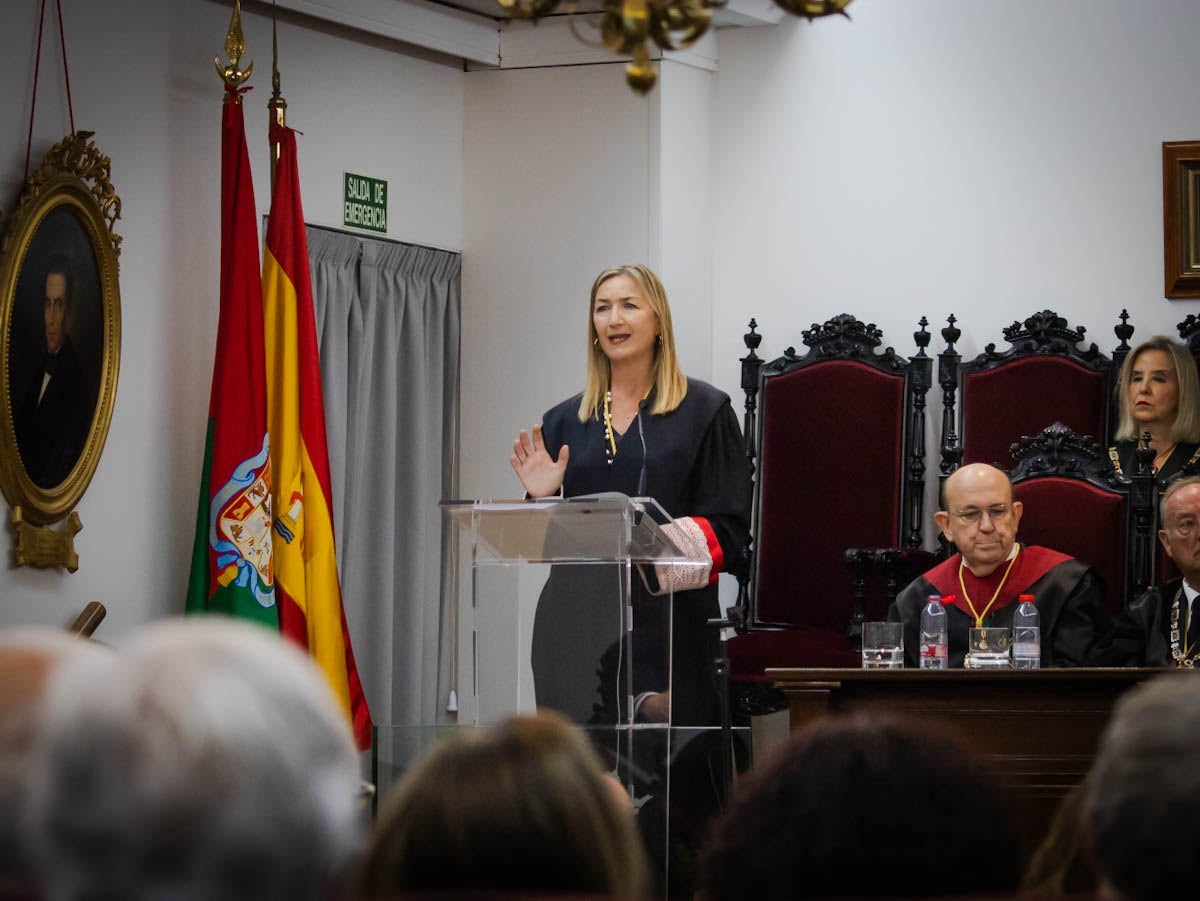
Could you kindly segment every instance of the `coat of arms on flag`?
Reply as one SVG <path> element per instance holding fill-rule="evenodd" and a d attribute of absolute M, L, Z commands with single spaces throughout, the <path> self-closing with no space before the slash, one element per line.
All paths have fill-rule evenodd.
<path fill-rule="evenodd" d="M 213 529 L 210 533 L 210 543 L 217 560 L 219 583 L 226 587 L 233 583 L 241 588 L 250 590 L 258 604 L 267 607 L 274 605 L 274 578 L 272 566 L 270 472 L 268 441 L 266 436 L 260 453 L 244 461 L 236 467 L 230 480 L 215 493 L 211 504 Z"/>

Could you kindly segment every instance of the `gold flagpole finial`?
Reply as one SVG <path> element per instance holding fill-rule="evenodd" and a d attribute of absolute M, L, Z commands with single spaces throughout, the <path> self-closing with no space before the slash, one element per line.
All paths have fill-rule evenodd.
<path fill-rule="evenodd" d="M 278 65 L 278 48 L 276 22 L 276 5 L 273 1 L 272 9 L 272 94 L 268 102 L 269 120 L 269 129 L 275 126 L 286 127 L 286 113 L 287 103 L 281 93 L 280 75 Z M 280 155 L 280 144 L 272 138 L 271 142 L 270 165 L 270 179 L 272 194 L 274 194 L 276 166 Z"/>
<path fill-rule="evenodd" d="M 229 62 L 223 66 L 219 57 L 214 57 L 214 64 L 217 72 L 229 89 L 236 89 L 250 77 L 253 69 L 252 60 L 244 71 L 240 69 L 241 58 L 245 52 L 245 45 L 241 23 L 240 0 L 235 0 L 234 8 L 224 47 Z"/>

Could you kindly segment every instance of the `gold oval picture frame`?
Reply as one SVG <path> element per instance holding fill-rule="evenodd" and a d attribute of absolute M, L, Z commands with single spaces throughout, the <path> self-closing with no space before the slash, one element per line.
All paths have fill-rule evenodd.
<path fill-rule="evenodd" d="M 68 515 L 82 497 L 96 469 L 107 437 L 115 399 L 120 354 L 119 237 L 112 230 L 121 208 L 110 181 L 110 162 L 89 139 L 93 133 L 80 131 L 63 139 L 48 152 L 37 172 L 28 181 L 0 245 L 0 488 L 11 506 L 35 526 L 53 523 Z"/>

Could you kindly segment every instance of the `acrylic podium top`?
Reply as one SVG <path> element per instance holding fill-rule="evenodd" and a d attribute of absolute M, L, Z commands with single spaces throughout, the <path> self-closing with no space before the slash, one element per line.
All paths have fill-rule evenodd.
<path fill-rule="evenodd" d="M 631 498 L 617 492 L 574 497 L 527 500 L 450 500 L 441 502 L 442 509 L 474 542 L 478 562 L 581 563 L 616 562 L 625 563 L 668 562 L 687 565 L 693 558 L 661 528 L 673 520 L 653 498 Z"/>

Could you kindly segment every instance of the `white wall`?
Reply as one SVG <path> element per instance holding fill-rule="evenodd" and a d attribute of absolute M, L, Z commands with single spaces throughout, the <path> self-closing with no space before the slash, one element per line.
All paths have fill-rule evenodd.
<path fill-rule="evenodd" d="M 728 390 L 736 389 L 745 323 L 754 314 L 766 336 L 764 357 L 800 340 L 800 329 L 844 310 L 877 323 L 900 354 L 914 353 L 911 333 L 923 313 L 938 330 L 952 311 L 961 319 L 963 356 L 975 355 L 990 340 L 1005 348 L 1001 327 L 1041 309 L 1054 309 L 1110 353 L 1117 313 L 1128 307 L 1139 338 L 1168 332 L 1198 303 L 1163 300 L 1161 141 L 1200 138 L 1200 105 L 1190 87 L 1200 82 L 1200 59 L 1192 49 L 1200 35 L 1200 5 L 1188 0 L 1056 0 L 1005 4 L 979 0 L 860 0 L 850 8 L 853 21 L 836 18 L 809 23 L 789 17 L 777 28 L 721 31 L 713 132 L 714 204 L 714 378 Z M 931 354 L 942 347 L 936 331 Z"/>
<path fill-rule="evenodd" d="M 181 610 L 192 542 L 218 308 L 221 85 L 211 60 L 222 51 L 231 6 L 209 0 L 63 0 L 76 127 L 96 131 L 95 142 L 112 160 L 112 180 L 122 202 L 120 274 L 123 324 L 122 356 L 116 403 L 108 442 L 91 486 L 78 508 L 85 529 L 75 538 L 81 566 L 76 574 L 0 566 L 0 624 L 68 622 L 88 600 L 101 600 L 110 612 L 100 636 L 114 639 L 136 623 Z M 279 24 L 281 66 L 290 124 L 304 132 L 298 139 L 305 211 L 309 222 L 341 225 L 341 171 L 350 170 L 390 181 L 390 228 L 394 237 L 458 249 L 462 242 L 461 142 L 462 66 L 330 26 L 312 26 L 290 16 Z M 8 1 L 0 41 L 0 113 L 9 126 L 0 137 L 0 204 L 7 213 L 21 191 L 36 39 L 36 0 Z M 255 69 L 245 115 L 260 217 L 268 211 L 269 195 L 265 104 L 270 94 L 270 23 L 258 13 L 243 11 L 246 40 Z M 34 164 L 68 130 L 56 26 L 48 11 L 35 125 Z M 11 560 L 6 527 L 2 554 Z"/>
<path fill-rule="evenodd" d="M 607 266 L 646 258 L 650 239 L 649 170 L 651 105 L 626 89 L 621 68 L 614 64 L 576 67 L 469 72 L 466 77 L 463 172 L 464 216 L 462 419 L 462 486 L 465 497 L 518 497 L 521 488 L 507 461 L 517 429 L 534 425 L 549 407 L 583 388 L 588 294 L 594 275 Z"/>
<path fill-rule="evenodd" d="M 791 344 L 803 352 L 801 330 L 843 311 L 880 325 L 887 345 L 908 356 L 917 351 L 911 336 L 922 314 L 930 319 L 932 357 L 944 347 L 939 331 L 953 312 L 963 333 L 957 349 L 968 360 L 993 341 L 1004 350 L 1003 326 L 1052 308 L 1110 354 L 1119 312 L 1128 308 L 1137 341 L 1158 333 L 1176 335 L 1175 326 L 1200 303 L 1163 299 L 1161 142 L 1200 138 L 1200 107 L 1189 88 L 1200 80 L 1200 60 L 1192 49 L 1200 35 L 1200 5 L 1188 0 L 1056 0 L 1002 4 L 983 0 L 860 0 L 851 7 L 852 21 L 836 18 L 809 23 L 788 17 L 775 29 L 722 30 L 712 137 L 714 180 L 713 381 L 735 395 L 747 321 L 756 316 L 765 341 L 759 355 L 769 360 Z M 935 505 L 942 395 L 934 382 L 927 413 L 927 514 Z M 829 435 L 831 453 L 851 435 Z"/>
<path fill-rule="evenodd" d="M 507 462 L 515 433 L 540 421 L 543 411 L 583 388 L 588 293 L 596 273 L 609 266 L 642 261 L 658 268 L 670 293 L 680 356 L 686 372 L 707 377 L 711 344 L 710 237 L 708 119 L 712 90 L 710 73 L 676 62 L 661 62 L 657 91 L 646 99 L 634 95 L 624 83 L 623 63 L 471 72 L 467 74 L 464 135 L 463 494 L 470 497 L 509 497 L 522 491 Z"/>
<path fill-rule="evenodd" d="M 654 120 L 657 132 L 652 163 L 658 188 L 651 195 L 658 202 L 657 235 L 652 236 L 652 247 L 646 261 L 655 267 L 669 293 L 678 355 L 685 372 L 707 380 L 712 370 L 712 223 L 711 192 L 713 177 L 709 147 L 714 77 L 711 72 L 666 59 L 660 65 L 660 83 L 653 97 L 659 108 Z"/>

